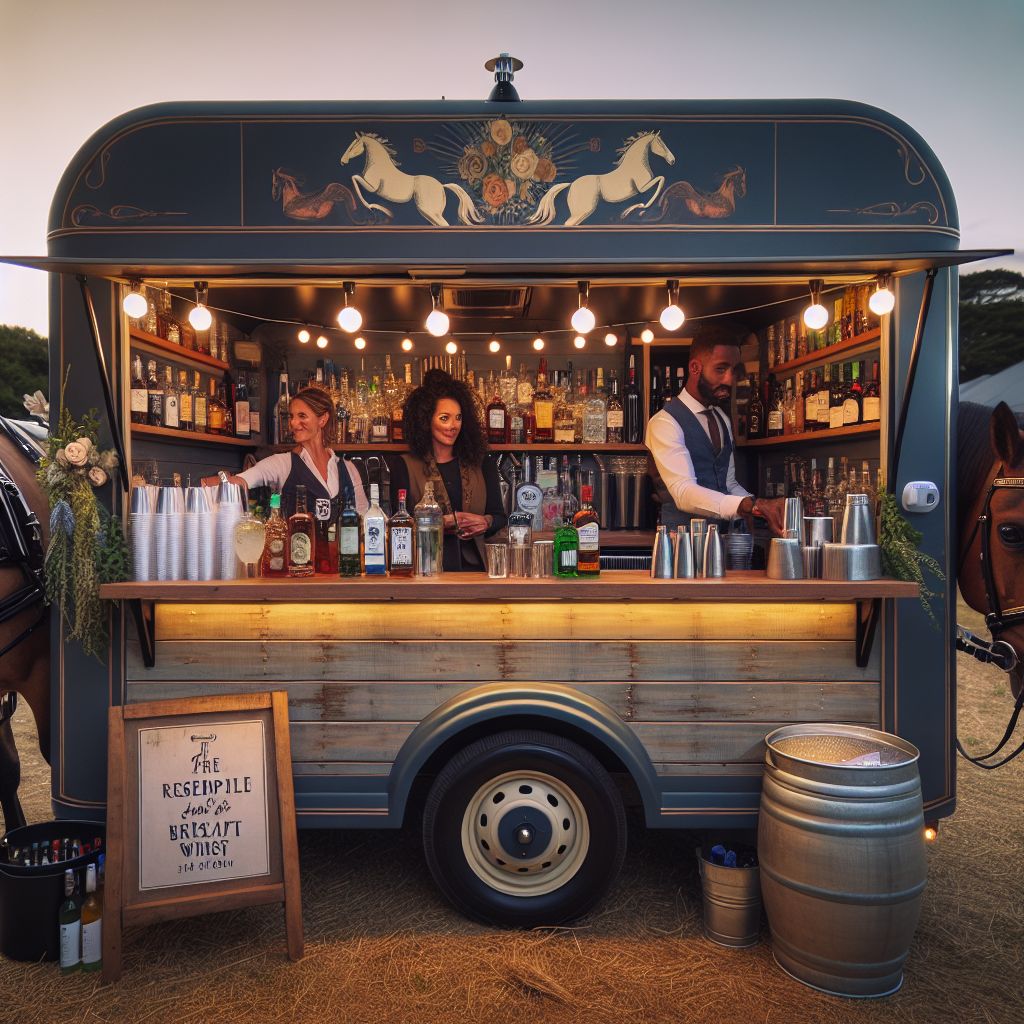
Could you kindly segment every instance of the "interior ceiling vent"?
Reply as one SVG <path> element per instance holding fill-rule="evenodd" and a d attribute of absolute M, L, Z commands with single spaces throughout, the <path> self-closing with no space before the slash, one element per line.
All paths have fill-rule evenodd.
<path fill-rule="evenodd" d="M 493 288 L 461 287 L 454 285 L 445 285 L 443 289 L 443 300 L 444 310 L 448 313 L 466 317 L 483 316 L 506 318 L 520 318 L 525 316 L 529 306 L 531 289 L 526 286 Z"/>

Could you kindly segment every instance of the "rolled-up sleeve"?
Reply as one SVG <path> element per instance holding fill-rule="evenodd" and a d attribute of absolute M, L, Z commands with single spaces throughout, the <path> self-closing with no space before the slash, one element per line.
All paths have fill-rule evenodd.
<path fill-rule="evenodd" d="M 248 488 L 268 487 L 275 491 L 280 491 L 290 472 L 291 466 L 291 457 L 289 453 L 276 453 L 259 461 L 252 467 L 237 474 L 244 480 Z"/>

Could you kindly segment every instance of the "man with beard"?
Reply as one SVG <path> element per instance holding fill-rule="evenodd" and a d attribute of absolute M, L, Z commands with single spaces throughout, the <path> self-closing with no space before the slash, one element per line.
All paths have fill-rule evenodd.
<path fill-rule="evenodd" d="M 735 381 L 742 371 L 739 344 L 725 332 L 706 330 L 692 342 L 689 355 L 689 375 L 684 389 L 649 420 L 644 441 L 652 456 L 661 480 L 655 491 L 662 497 L 661 520 L 671 531 L 697 517 L 728 521 L 737 517 L 758 515 L 765 519 L 775 535 L 782 532 L 785 505 L 782 499 L 756 498 L 736 481 L 733 442 L 727 408 Z"/>

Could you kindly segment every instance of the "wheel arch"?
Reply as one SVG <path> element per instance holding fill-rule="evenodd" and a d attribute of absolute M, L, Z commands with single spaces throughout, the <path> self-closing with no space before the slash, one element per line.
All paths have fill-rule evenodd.
<path fill-rule="evenodd" d="M 556 684 L 528 685 L 486 684 L 464 692 L 437 707 L 421 721 L 405 741 L 395 759 L 388 786 L 390 816 L 403 822 L 409 798 L 418 777 L 439 770 L 456 752 L 480 737 L 509 729 L 531 728 L 551 732 L 575 741 L 597 757 L 608 771 L 625 773 L 637 790 L 648 823 L 656 820 L 661 809 L 655 769 L 643 745 L 625 722 L 603 701 L 569 687 Z"/>

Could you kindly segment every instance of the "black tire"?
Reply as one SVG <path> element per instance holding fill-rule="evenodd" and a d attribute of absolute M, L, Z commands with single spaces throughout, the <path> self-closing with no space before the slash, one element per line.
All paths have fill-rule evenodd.
<path fill-rule="evenodd" d="M 423 842 L 427 863 L 438 887 L 455 907 L 471 918 L 502 926 L 529 927 L 558 924 L 580 917 L 599 901 L 619 873 L 625 854 L 627 830 L 621 795 L 607 772 L 594 756 L 573 741 L 539 731 L 515 730 L 484 737 L 459 752 L 438 775 L 428 795 L 423 814 Z"/>

